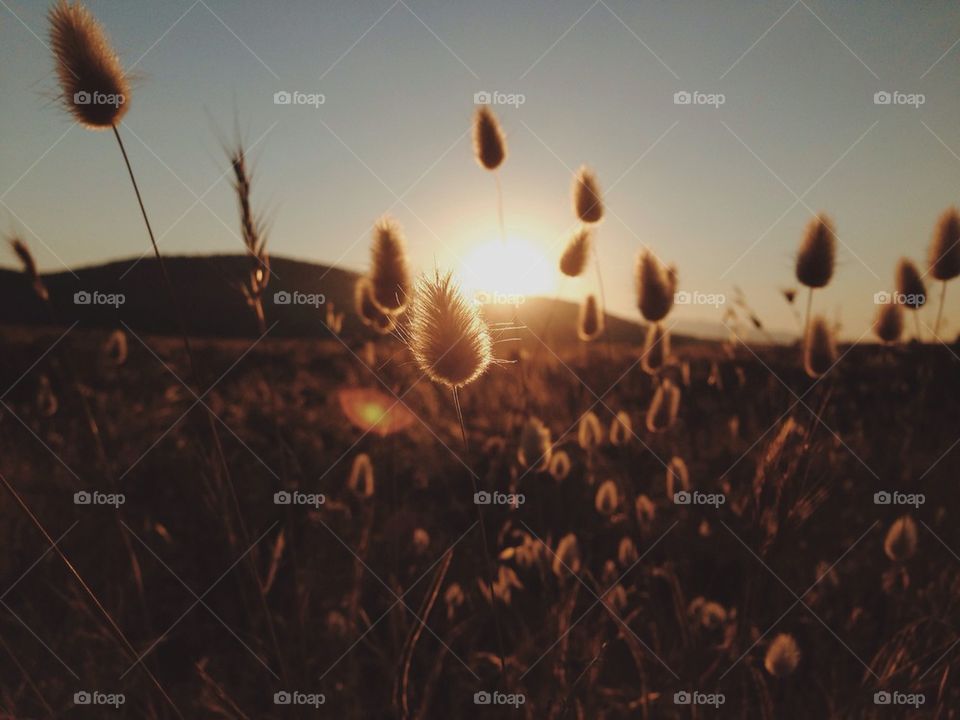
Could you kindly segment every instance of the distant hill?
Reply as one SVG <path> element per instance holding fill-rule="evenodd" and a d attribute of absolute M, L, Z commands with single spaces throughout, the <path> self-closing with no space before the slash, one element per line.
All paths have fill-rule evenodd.
<path fill-rule="evenodd" d="M 138 331 L 156 334 L 175 334 L 177 330 L 156 258 L 147 256 L 43 276 L 56 309 L 57 324 L 80 322 L 84 327 L 116 328 L 121 321 Z M 247 257 L 240 255 L 172 256 L 164 259 L 191 335 L 215 337 L 242 337 L 256 335 L 256 324 L 238 288 L 249 267 Z M 353 290 L 357 273 L 303 261 L 271 257 L 272 274 L 264 302 L 267 325 L 278 322 L 271 335 L 286 337 L 324 337 L 325 305 L 275 303 L 276 293 L 299 294 L 334 304 L 336 311 L 345 313 L 342 334 L 349 337 L 368 332 L 353 314 Z M 514 307 L 486 306 L 485 315 L 490 322 L 512 322 L 515 318 L 545 339 L 557 342 L 574 341 L 578 307 L 571 302 L 532 297 L 514 311 Z M 0 269 L 0 323 L 22 325 L 50 324 L 54 321 L 45 305 L 35 297 L 26 278 L 19 271 Z M 615 342 L 642 343 L 644 331 L 640 324 L 610 315 L 607 327 L 608 336 Z M 689 334 L 715 339 L 721 336 L 720 323 L 680 323 L 678 341 L 682 343 L 689 325 Z M 124 296 L 122 305 L 78 304 L 74 297 L 83 292 L 105 296 Z"/>

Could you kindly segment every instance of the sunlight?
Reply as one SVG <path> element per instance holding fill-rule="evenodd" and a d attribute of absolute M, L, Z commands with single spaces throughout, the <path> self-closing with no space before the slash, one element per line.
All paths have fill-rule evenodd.
<path fill-rule="evenodd" d="M 509 235 L 505 241 L 497 238 L 476 245 L 465 256 L 457 273 L 466 296 L 500 304 L 513 304 L 512 298 L 519 298 L 549 294 L 556 285 L 555 262 L 551 262 L 536 244 L 526 239 Z"/>

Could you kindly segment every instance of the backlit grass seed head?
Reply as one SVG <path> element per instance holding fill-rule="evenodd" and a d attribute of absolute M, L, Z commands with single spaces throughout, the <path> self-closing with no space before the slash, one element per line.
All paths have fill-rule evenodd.
<path fill-rule="evenodd" d="M 562 450 L 557 450 L 551 454 L 550 465 L 549 463 L 548 471 L 555 481 L 559 482 L 567 478 L 571 469 L 571 461 L 567 452 Z"/>
<path fill-rule="evenodd" d="M 647 429 L 651 432 L 662 432 L 668 430 L 675 422 L 679 407 L 681 393 L 679 388 L 669 380 L 665 380 L 657 387 L 647 412 L 646 421 Z"/>
<path fill-rule="evenodd" d="M 603 316 L 601 312 L 596 297 L 592 294 L 588 294 L 581 305 L 578 320 L 578 336 L 582 341 L 589 342 L 594 340 L 601 335 L 604 329 Z"/>
<path fill-rule="evenodd" d="M 564 275 L 570 277 L 577 277 L 582 274 L 588 261 L 591 239 L 591 234 L 589 228 L 581 227 L 572 235 L 565 248 L 559 263 L 559 268 Z"/>
<path fill-rule="evenodd" d="M 655 506 L 651 499 L 645 494 L 640 494 L 635 501 L 635 513 L 638 524 L 642 527 L 646 527 L 650 525 L 655 518 Z"/>
<path fill-rule="evenodd" d="M 604 435 L 599 419 L 594 412 L 589 411 L 580 418 L 578 426 L 578 443 L 583 450 L 588 450 L 597 447 L 603 443 Z"/>
<path fill-rule="evenodd" d="M 122 329 L 116 329 L 108 336 L 101 349 L 101 356 L 106 364 L 111 366 L 118 367 L 122 365 L 126 362 L 128 355 L 128 346 L 127 337 Z"/>
<path fill-rule="evenodd" d="M 474 152 L 477 162 L 484 168 L 491 171 L 496 169 L 504 162 L 507 153 L 505 136 L 495 115 L 487 106 L 478 107 L 474 117 L 473 134 Z"/>
<path fill-rule="evenodd" d="M 40 300 L 46 302 L 49 298 L 49 293 L 39 274 L 35 260 L 29 248 L 25 242 L 18 237 L 14 236 L 9 239 L 10 244 L 13 251 L 18 258 L 22 266 L 24 274 L 30 281 L 33 290 Z"/>
<path fill-rule="evenodd" d="M 593 171 L 584 166 L 580 168 L 576 174 L 573 185 L 573 203 L 576 214 L 581 221 L 588 224 L 598 223 L 603 218 L 604 210 L 603 203 L 598 181 Z"/>
<path fill-rule="evenodd" d="M 915 264 L 907 258 L 901 258 L 896 268 L 896 281 L 897 289 L 903 300 L 903 304 L 912 309 L 918 309 L 926 303 L 926 288 L 922 277 Z"/>
<path fill-rule="evenodd" d="M 904 323 L 903 318 L 903 312 L 900 305 L 891 302 L 882 304 L 878 307 L 877 316 L 874 323 L 874 330 L 878 338 L 885 343 L 894 343 L 898 341 L 902 335 Z"/>
<path fill-rule="evenodd" d="M 650 323 L 647 327 L 645 342 L 641 364 L 642 369 L 650 375 L 654 375 L 663 368 L 670 356 L 670 338 L 668 330 L 659 323 Z"/>
<path fill-rule="evenodd" d="M 355 285 L 355 292 L 354 296 L 355 310 L 363 324 L 381 334 L 387 334 L 395 328 L 394 317 L 384 312 L 374 301 L 372 285 L 368 277 L 359 277 Z"/>
<path fill-rule="evenodd" d="M 363 498 L 369 498 L 373 496 L 374 492 L 374 476 L 372 464 L 369 456 L 365 453 L 360 453 L 354 458 L 348 482 L 348 486 L 353 493 L 358 497 Z"/>
<path fill-rule="evenodd" d="M 627 568 L 633 565 L 638 560 L 638 553 L 636 545 L 632 539 L 628 537 L 623 537 L 620 542 L 618 548 L 618 561 L 622 568 Z"/>
<path fill-rule="evenodd" d="M 595 498 L 595 506 L 598 512 L 604 515 L 608 516 L 612 514 L 616 511 L 619 504 L 619 497 L 616 483 L 612 480 L 607 480 L 600 485 L 597 491 Z"/>
<path fill-rule="evenodd" d="M 408 334 L 408 345 L 418 366 L 432 381 L 454 388 L 462 387 L 477 379 L 488 367 L 492 361 L 492 342 L 488 328 L 481 318 L 477 306 L 465 300 L 450 273 L 442 275 L 437 271 L 432 278 L 425 276 L 419 282 L 412 304 L 412 316 Z"/>
<path fill-rule="evenodd" d="M 610 443 L 614 446 L 622 446 L 628 444 L 633 437 L 632 421 L 628 413 L 622 410 L 617 412 L 610 426 L 609 437 Z"/>
<path fill-rule="evenodd" d="M 828 284 L 834 272 L 836 248 L 836 240 L 834 228 L 831 220 L 825 215 L 821 214 L 811 220 L 806 229 L 796 260 L 796 276 L 799 282 L 810 288 L 821 288 Z"/>
<path fill-rule="evenodd" d="M 573 533 L 565 535 L 559 542 L 553 558 L 552 567 L 553 572 L 558 578 L 563 579 L 569 578 L 570 574 L 578 574 L 581 568 L 581 551 L 576 537 Z"/>
<path fill-rule="evenodd" d="M 815 379 L 820 377 L 830 369 L 837 361 L 837 351 L 832 331 L 823 317 L 817 316 L 811 321 L 808 340 L 804 352 L 804 368 L 809 377 Z"/>
<path fill-rule="evenodd" d="M 518 459 L 521 465 L 534 471 L 540 471 L 545 469 L 550 465 L 552 444 L 550 431 L 538 418 L 530 417 L 522 428 L 520 444 L 518 451 Z"/>
<path fill-rule="evenodd" d="M 405 309 L 411 288 L 411 279 L 405 241 L 399 223 L 386 217 L 378 221 L 374 228 L 371 249 L 371 264 L 370 279 L 373 286 L 373 298 L 383 311 L 392 314 L 400 313 Z"/>
<path fill-rule="evenodd" d="M 635 272 L 635 282 L 637 297 L 637 305 L 644 318 L 650 322 L 658 322 L 664 318 L 673 307 L 677 284 L 677 274 L 674 267 L 665 267 L 652 252 L 645 250 L 639 253 L 636 263 Z"/>
<path fill-rule="evenodd" d="M 955 207 L 951 207 L 942 214 L 938 221 L 929 252 L 930 273 L 935 279 L 943 281 L 952 279 L 960 275 L 960 215 Z"/>
<path fill-rule="evenodd" d="M 102 26 L 83 4 L 60 0 L 50 11 L 48 17 L 50 25 L 49 37 L 60 87 L 60 97 L 69 113 L 81 124 L 90 129 L 107 129 L 119 123 L 128 110 L 130 91 L 128 79 Z"/>
<path fill-rule="evenodd" d="M 686 464 L 682 458 L 675 456 L 669 461 L 666 471 L 666 477 L 665 488 L 667 498 L 672 499 L 677 485 L 683 490 L 689 490 L 690 486 L 689 476 L 689 472 Z"/>
<path fill-rule="evenodd" d="M 889 559 L 895 562 L 903 562 L 911 558 L 916 553 L 918 538 L 917 526 L 910 516 L 905 515 L 896 520 L 889 529 L 884 542 L 884 550 Z"/>
<path fill-rule="evenodd" d="M 772 640 L 765 656 L 764 665 L 768 673 L 777 678 L 782 678 L 791 674 L 795 671 L 799 663 L 801 654 L 794 638 L 790 634 L 781 633 Z"/>

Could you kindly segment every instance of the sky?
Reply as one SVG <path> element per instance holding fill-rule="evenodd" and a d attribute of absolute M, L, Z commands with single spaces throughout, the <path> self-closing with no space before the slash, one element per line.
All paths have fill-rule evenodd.
<path fill-rule="evenodd" d="M 679 269 L 680 285 L 696 303 L 675 308 L 674 319 L 717 321 L 738 286 L 768 327 L 792 331 L 797 323 L 780 290 L 794 285 L 793 262 L 805 225 L 816 212 L 827 212 L 837 225 L 838 267 L 831 285 L 814 295 L 815 310 L 840 323 L 846 339 L 862 338 L 875 315 L 874 293 L 892 289 L 895 262 L 904 255 L 923 265 L 937 216 L 960 198 L 960 4 L 954 2 L 690 1 L 566 0 L 366 0 L 255 2 L 224 0 L 90 0 L 135 82 L 122 132 L 165 254 L 240 252 L 237 211 L 223 148 L 239 132 L 255 161 L 254 202 L 269 220 L 272 254 L 366 270 L 371 225 L 386 212 L 401 222 L 416 270 L 451 268 L 469 287 L 578 298 L 599 288 L 595 271 L 558 284 L 554 267 L 575 223 L 570 201 L 571 176 L 582 163 L 594 168 L 604 192 L 607 214 L 595 235 L 609 311 L 637 319 L 632 276 L 635 255 L 645 246 Z M 0 13 L 0 230 L 23 233 L 45 272 L 142 255 L 150 247 L 112 134 L 82 129 L 59 107 L 46 27 L 47 2 L 1 0 Z M 510 155 L 495 177 L 473 161 L 470 128 L 476 93 L 495 93 Z M 945 335 L 960 331 L 960 286 L 947 294 Z M 497 180 L 501 187 L 509 254 L 499 247 Z M 920 318 L 932 329 L 939 288 Z M 277 104 L 277 92 L 301 93 L 302 103 Z M 889 105 L 876 102 L 877 92 L 892 93 Z"/>

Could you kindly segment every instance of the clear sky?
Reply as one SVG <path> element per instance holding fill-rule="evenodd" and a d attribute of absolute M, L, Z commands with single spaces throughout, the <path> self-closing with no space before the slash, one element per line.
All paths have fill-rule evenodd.
<path fill-rule="evenodd" d="M 634 318 L 632 264 L 642 244 L 679 267 L 682 290 L 728 294 L 738 284 L 769 326 L 791 330 L 795 322 L 779 291 L 793 282 L 793 255 L 811 213 L 824 210 L 834 218 L 841 243 L 835 281 L 815 298 L 816 309 L 842 321 L 845 337 L 858 338 L 874 316 L 873 293 L 892 287 L 894 262 L 903 254 L 922 262 L 938 213 L 960 199 L 960 4 L 955 2 L 786 0 L 750 1 L 508 0 L 368 0 L 241 2 L 230 0 L 92 0 L 91 6 L 137 79 L 123 131 L 165 253 L 239 252 L 236 210 L 221 144 L 238 122 L 256 160 L 255 201 L 271 218 L 273 253 L 364 270 L 370 225 L 387 210 L 403 224 L 417 269 L 451 266 L 470 282 L 467 257 L 498 236 L 495 181 L 472 160 L 469 130 L 475 92 L 523 94 L 524 104 L 495 106 L 507 134 L 510 154 L 500 172 L 507 234 L 530 251 L 502 271 L 515 274 L 540 255 L 551 269 L 574 222 L 569 197 L 572 172 L 583 162 L 596 169 L 610 209 L 597 237 L 610 310 Z M 24 232 L 45 271 L 142 254 L 148 243 L 112 136 L 75 127 L 52 99 L 56 87 L 46 43 L 46 1 L 1 0 L 0 13 L 0 227 Z M 277 91 L 323 94 L 322 106 L 274 104 Z M 875 104 L 877 91 L 923 94 L 922 105 Z M 960 331 L 960 284 L 947 295 L 948 334 Z M 674 93 L 723 94 L 723 105 L 675 104 Z M 719 320 L 722 312 L 707 306 L 678 307 L 677 318 Z M 533 267 L 523 292 L 555 292 L 541 268 Z M 562 288 L 571 299 L 596 289 L 593 273 Z M 496 274 L 488 257 L 476 273 Z M 932 327 L 933 308 L 922 317 Z"/>

